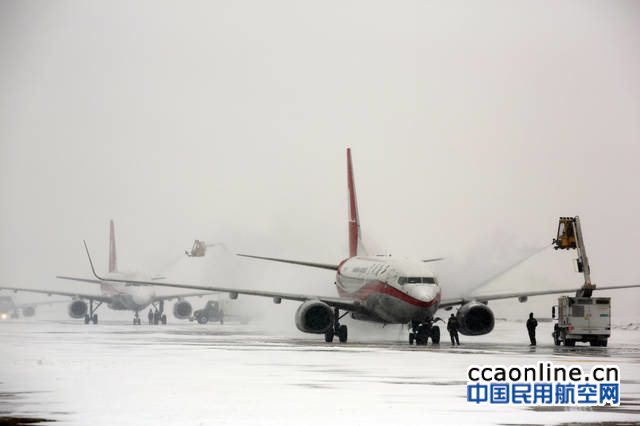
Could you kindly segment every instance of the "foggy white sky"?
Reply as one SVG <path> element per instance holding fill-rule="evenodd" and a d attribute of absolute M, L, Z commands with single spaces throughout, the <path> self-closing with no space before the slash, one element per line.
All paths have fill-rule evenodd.
<path fill-rule="evenodd" d="M 376 251 L 416 257 L 446 256 L 453 262 L 475 266 L 458 270 L 457 283 L 472 280 L 524 249 L 551 243 L 559 215 L 581 215 L 595 282 L 609 284 L 638 283 L 637 248 L 640 242 L 637 163 L 640 152 L 640 5 L 636 2 L 438 2 L 297 2 L 293 1 L 145 2 L 4 2 L 0 4 L 0 283 L 11 285 L 71 287 L 52 278 L 57 274 L 88 274 L 81 241 L 87 239 L 102 270 L 107 264 L 108 219 L 115 219 L 121 267 L 153 271 L 190 246 L 194 238 L 225 242 L 234 251 L 334 262 L 346 254 L 346 146 L 352 147 L 364 241 Z M 233 285 L 334 294 L 332 273 L 242 260 Z M 572 266 L 555 260 L 540 265 L 546 276 Z"/>

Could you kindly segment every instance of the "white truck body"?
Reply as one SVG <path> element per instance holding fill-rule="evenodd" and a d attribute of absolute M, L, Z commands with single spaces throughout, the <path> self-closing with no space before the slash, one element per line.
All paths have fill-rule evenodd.
<path fill-rule="evenodd" d="M 593 346 L 606 346 L 609 337 L 611 333 L 611 306 L 609 297 L 575 297 L 563 296 L 558 299 L 558 321 L 554 328 L 554 342 L 558 345 L 562 342 L 567 346 L 574 346 L 576 341 L 583 342 L 588 342 Z"/>

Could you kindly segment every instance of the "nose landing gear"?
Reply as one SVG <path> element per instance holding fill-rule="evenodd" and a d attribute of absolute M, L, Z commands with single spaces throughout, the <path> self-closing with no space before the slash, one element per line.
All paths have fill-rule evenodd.
<path fill-rule="evenodd" d="M 429 338 L 431 338 L 433 344 L 439 344 L 440 340 L 440 330 L 437 325 L 433 325 L 435 321 L 433 319 L 432 320 L 422 322 L 418 321 L 412 321 L 411 326 L 411 330 L 409 334 L 409 344 L 413 345 L 415 341 L 415 345 L 427 345 Z"/>

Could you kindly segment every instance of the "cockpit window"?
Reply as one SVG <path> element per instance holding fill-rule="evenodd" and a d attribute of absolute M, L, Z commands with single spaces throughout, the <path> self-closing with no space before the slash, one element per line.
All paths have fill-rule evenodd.
<path fill-rule="evenodd" d="M 407 284 L 416 284 L 420 283 L 429 284 L 435 284 L 436 282 L 434 277 L 399 277 L 398 280 L 398 284 L 402 285 Z"/>

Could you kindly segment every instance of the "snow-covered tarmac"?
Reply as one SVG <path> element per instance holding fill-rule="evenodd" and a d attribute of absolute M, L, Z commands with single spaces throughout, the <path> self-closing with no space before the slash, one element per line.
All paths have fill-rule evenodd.
<path fill-rule="evenodd" d="M 550 339 L 551 323 L 541 323 L 538 332 L 539 347 L 529 348 L 523 323 L 499 322 L 491 335 L 473 338 L 461 336 L 462 346 L 452 348 L 445 339 L 439 346 L 409 347 L 398 327 L 377 330 L 376 337 L 364 337 L 367 328 L 350 328 L 350 343 L 325 345 L 321 336 L 267 334 L 251 325 L 211 324 L 204 326 L 183 322 L 165 326 L 136 326 L 115 322 L 87 326 L 75 321 L 15 320 L 0 322 L 0 417 L 26 417 L 53 420 L 55 424 L 100 425 L 129 424 L 141 425 L 298 424 L 513 424 L 548 424 L 640 421 L 640 333 L 636 330 L 615 330 L 607 348 L 580 346 L 574 348 L 554 347 Z M 621 370 L 621 405 L 617 407 L 584 408 L 477 406 L 466 403 L 466 369 L 471 364 L 535 364 L 540 359 L 559 364 L 581 364 L 587 371 L 595 363 L 617 364 Z"/>

